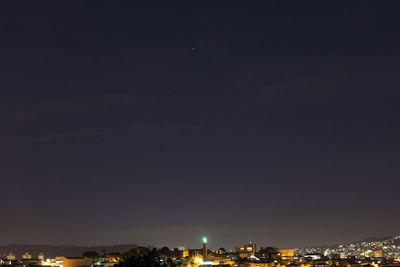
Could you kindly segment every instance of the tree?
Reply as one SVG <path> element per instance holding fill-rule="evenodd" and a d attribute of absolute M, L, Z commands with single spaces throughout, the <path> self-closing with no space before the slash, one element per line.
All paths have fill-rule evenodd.
<path fill-rule="evenodd" d="M 159 257 L 156 249 L 153 249 L 153 250 L 142 256 L 139 255 L 130 257 L 123 260 L 117 264 L 113 266 L 117 267 L 175 267 L 178 265 L 169 258 L 163 259 L 163 260 Z"/>
<path fill-rule="evenodd" d="M 164 247 L 158 250 L 158 254 L 161 258 L 172 257 L 174 256 L 174 252 L 172 251 L 167 247 Z"/>
<path fill-rule="evenodd" d="M 82 257 L 85 258 L 95 259 L 100 257 L 99 253 L 95 251 L 86 251 L 82 253 Z"/>
<path fill-rule="evenodd" d="M 138 248 L 134 248 L 122 254 L 122 258 L 123 258 L 127 259 L 134 256 L 143 256 L 147 254 L 151 251 L 149 248 L 143 247 L 136 247 Z"/>

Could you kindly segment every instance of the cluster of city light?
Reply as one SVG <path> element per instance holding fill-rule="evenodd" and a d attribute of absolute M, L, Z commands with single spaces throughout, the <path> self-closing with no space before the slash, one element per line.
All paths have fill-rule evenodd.
<path fill-rule="evenodd" d="M 396 236 L 384 240 L 378 241 L 367 241 L 357 242 L 345 244 L 340 244 L 335 247 L 329 249 L 316 247 L 312 248 L 297 249 L 296 252 L 299 254 L 313 254 L 321 253 L 327 256 L 333 254 L 340 255 L 342 259 L 354 256 L 358 258 L 369 257 L 374 257 L 374 253 L 378 252 L 379 254 L 383 253 L 386 258 L 400 258 L 400 246 L 399 242 L 400 236 Z M 380 257 L 381 255 L 377 256 Z"/>
<path fill-rule="evenodd" d="M 327 264 L 348 262 L 349 257 L 353 257 L 353 261 L 360 265 L 367 264 L 376 267 L 381 267 L 385 262 L 388 263 L 400 264 L 400 253 L 395 257 L 393 257 L 393 251 L 400 252 L 400 247 L 398 243 L 400 237 L 394 237 L 386 240 L 369 242 L 358 242 L 346 244 L 340 244 L 333 248 L 309 248 L 301 250 L 297 249 L 275 249 L 275 256 L 278 258 L 267 258 L 264 250 L 257 250 L 257 245 L 253 243 L 245 244 L 236 247 L 235 251 L 227 251 L 223 249 L 209 253 L 207 237 L 201 237 L 202 249 L 193 249 L 187 250 L 183 247 L 175 248 L 176 254 L 172 259 L 180 263 L 182 267 L 229 266 L 235 267 L 239 264 L 246 264 L 242 267 L 275 267 L 284 266 L 290 264 L 296 264 L 301 267 L 313 267 L 318 264 Z M 39 261 L 39 265 L 53 267 L 77 267 L 88 266 L 90 261 L 91 266 L 104 267 L 111 267 L 119 261 L 113 257 L 104 258 L 100 261 L 91 261 L 91 259 L 83 258 L 58 257 L 44 260 L 44 256 L 41 252 L 37 259 L 32 259 L 29 253 L 22 254 L 22 261 Z M 7 256 L 8 264 L 15 260 L 15 255 L 11 253 Z"/>

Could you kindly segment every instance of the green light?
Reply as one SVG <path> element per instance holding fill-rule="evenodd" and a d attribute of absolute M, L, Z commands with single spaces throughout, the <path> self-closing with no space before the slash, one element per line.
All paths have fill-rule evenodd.
<path fill-rule="evenodd" d="M 203 237 L 203 243 L 207 243 L 207 238 L 205 237 Z"/>

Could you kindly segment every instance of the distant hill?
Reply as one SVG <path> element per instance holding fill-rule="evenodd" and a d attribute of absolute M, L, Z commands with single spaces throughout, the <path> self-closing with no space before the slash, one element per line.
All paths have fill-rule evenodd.
<path fill-rule="evenodd" d="M 386 246 L 390 246 L 394 245 L 399 246 L 400 244 L 400 236 L 386 236 L 384 237 L 370 237 L 365 239 L 361 241 L 356 241 L 348 243 L 341 244 L 337 244 L 330 246 L 318 246 L 310 247 L 299 249 L 299 251 L 308 252 L 316 251 L 321 253 L 325 251 L 327 249 L 335 249 L 344 248 L 355 249 L 367 250 L 374 249 Z"/>
<path fill-rule="evenodd" d="M 129 244 L 106 246 L 81 246 L 63 245 L 59 246 L 45 245 L 37 245 L 15 244 L 6 245 L 0 246 L 0 257 L 3 257 L 9 253 L 15 254 L 17 258 L 21 258 L 22 254 L 27 252 L 31 254 L 33 258 L 37 258 L 39 253 L 43 253 L 45 256 L 47 258 L 59 256 L 65 256 L 76 257 L 81 256 L 84 251 L 95 251 L 101 254 L 104 250 L 106 253 L 117 252 L 125 252 L 138 247 L 137 245 L 133 244 Z"/>
<path fill-rule="evenodd" d="M 387 236 L 383 237 L 370 237 L 363 240 L 360 242 L 377 242 L 387 240 L 393 238 L 390 236 Z"/>

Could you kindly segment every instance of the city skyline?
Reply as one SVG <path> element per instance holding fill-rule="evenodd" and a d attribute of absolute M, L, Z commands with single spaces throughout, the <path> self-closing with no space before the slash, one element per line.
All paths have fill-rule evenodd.
<path fill-rule="evenodd" d="M 180 247 L 171 249 L 167 247 L 158 248 L 152 247 L 140 247 L 132 245 L 104 247 L 68 247 L 62 247 L 18 246 L 0 247 L 0 264 L 5 267 L 39 267 L 43 266 L 60 267 L 114 267 L 145 266 L 174 267 L 178 266 L 189 267 L 195 266 L 236 267 L 275 267 L 286 266 L 315 267 L 348 266 L 361 267 L 365 266 L 382 267 L 396 267 L 400 265 L 400 236 L 382 238 L 372 238 L 347 244 L 340 244 L 330 247 L 320 247 L 300 249 L 284 249 L 273 247 L 260 247 L 256 244 L 250 243 L 237 245 L 234 250 L 228 250 L 222 247 L 216 250 L 209 250 L 207 237 L 202 238 L 202 248 L 190 248 Z M 71 248 L 75 251 L 71 255 Z"/>
<path fill-rule="evenodd" d="M 146 248 L 151 249 L 156 248 L 162 250 L 165 248 L 172 250 L 197 250 L 201 251 L 208 250 L 215 253 L 223 249 L 227 252 L 241 252 L 248 253 L 257 252 L 269 247 L 285 250 L 291 250 L 300 255 L 315 254 L 341 254 L 345 253 L 346 257 L 363 255 L 366 252 L 378 249 L 382 249 L 387 257 L 397 258 L 400 257 L 400 235 L 396 236 L 378 237 L 371 237 L 361 240 L 356 240 L 349 242 L 319 246 L 313 246 L 301 248 L 280 248 L 267 245 L 263 245 L 252 242 L 237 244 L 233 247 L 220 246 L 216 247 L 209 247 L 209 238 L 204 236 L 198 241 L 196 245 L 192 247 L 188 247 L 183 244 L 181 246 L 169 247 L 164 245 L 158 246 L 149 245 L 145 246 L 138 244 L 120 244 L 92 246 L 62 245 L 16 244 L 0 245 L 0 255 L 10 253 L 14 255 L 22 255 L 21 259 L 28 253 L 32 258 L 32 254 L 38 254 L 42 259 L 45 251 L 47 257 L 49 253 L 54 256 L 58 253 L 67 252 L 67 255 L 75 257 L 80 256 L 84 251 L 104 253 L 126 252 L 132 249 Z"/>
<path fill-rule="evenodd" d="M 232 251 L 236 248 L 238 243 L 231 247 L 224 245 L 223 240 L 210 240 L 208 236 L 201 236 L 199 240 L 193 240 L 186 244 L 181 243 L 180 245 L 169 245 L 169 246 L 165 243 L 160 242 L 158 245 L 152 244 L 142 244 L 133 242 L 131 243 L 98 244 L 94 244 L 89 242 L 85 244 L 69 243 L 71 244 L 41 244 L 33 242 L 31 243 L 20 243 L 0 244 L 0 247 L 13 246 L 39 246 L 62 247 L 95 247 L 99 248 L 104 247 L 116 247 L 129 248 L 129 246 L 144 247 L 153 247 L 160 248 L 165 247 L 174 248 L 178 248 L 182 247 L 192 249 L 201 246 L 204 242 L 208 244 L 209 249 L 215 251 L 222 247 L 228 250 Z M 393 236 L 369 237 L 358 240 L 348 240 L 340 242 L 328 244 L 320 244 L 308 246 L 300 247 L 279 247 L 283 249 L 287 248 L 294 249 L 299 249 L 301 250 L 311 248 L 332 248 L 341 244 L 342 245 L 357 243 L 368 242 L 373 242 L 376 240 L 385 240 L 383 241 L 394 239 L 396 240 L 400 238 L 400 235 L 395 235 Z M 262 244 L 252 241 L 246 241 L 239 244 L 257 244 L 261 247 L 278 247 L 270 243 Z M 192 244 L 194 245 L 187 245 Z"/>
<path fill-rule="evenodd" d="M 400 37 L 398 33 L 400 1 L 326 1 L 235 3 L 231 1 L 142 4 L 110 1 L 0 1 L 0 109 L 0 173 L 1 199 L 0 244 L 18 243 L 79 244 L 91 245 L 133 243 L 142 245 L 193 246 L 205 235 L 209 237 L 210 247 L 229 246 L 251 242 L 285 248 L 314 246 L 354 241 L 373 236 L 392 236 L 400 234 L 397 191 L 400 186 L 400 79 L 398 63 L 400 59 Z"/>

